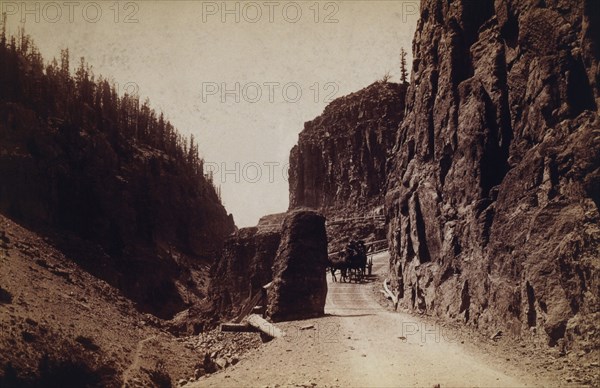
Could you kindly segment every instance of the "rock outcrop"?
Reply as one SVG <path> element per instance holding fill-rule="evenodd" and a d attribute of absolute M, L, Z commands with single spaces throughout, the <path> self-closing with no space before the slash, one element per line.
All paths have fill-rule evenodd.
<path fill-rule="evenodd" d="M 546 1 L 505 0 L 451 1 L 423 0 L 415 38 L 413 72 L 407 96 L 407 114 L 400 128 L 395 156 L 390 160 L 390 177 L 386 197 L 392 276 L 404 307 L 472 325 L 489 333 L 499 331 L 527 339 L 533 334 L 551 345 L 564 345 L 589 351 L 600 346 L 595 325 L 600 319 L 600 119 L 598 115 L 600 80 L 599 8 L 595 1 L 558 0 Z"/>
<path fill-rule="evenodd" d="M 322 115 L 305 124 L 304 130 L 300 133 L 298 143 L 292 150 L 290 156 L 289 182 L 290 192 L 290 209 L 301 207 L 315 208 L 327 215 L 353 213 L 366 214 L 384 203 L 384 189 L 387 175 L 386 160 L 390 155 L 399 124 L 404 114 L 404 99 L 407 85 L 379 81 L 360 91 L 335 100 L 326 107 Z"/>
<path fill-rule="evenodd" d="M 268 314 L 275 320 L 292 319 L 322 315 L 326 296 L 325 268 L 327 261 L 327 237 L 324 224 L 324 217 L 313 211 L 298 210 L 286 213 L 263 216 L 256 227 L 243 228 L 234 233 L 226 240 L 222 255 L 214 264 L 211 270 L 211 283 L 209 296 L 212 306 L 205 308 L 202 315 L 209 320 L 209 325 L 231 319 L 239 315 L 246 304 L 256 295 L 263 292 L 263 286 L 273 282 L 268 291 L 268 299 L 260 303 L 268 303 Z"/>
<path fill-rule="evenodd" d="M 211 271 L 211 284 L 209 298 L 214 305 L 210 314 L 215 320 L 225 320 L 230 319 L 238 315 L 245 301 L 257 293 L 261 292 L 262 287 L 271 281 L 273 276 L 272 268 L 281 238 L 281 227 L 262 227 L 266 223 L 262 222 L 256 227 L 242 228 L 228 238 L 225 243 L 222 257 L 215 262 Z"/>
<path fill-rule="evenodd" d="M 313 211 L 303 210 L 298 210 L 289 213 L 284 222 L 281 235 L 281 242 L 273 266 L 273 282 L 268 291 L 268 304 L 267 315 L 274 321 L 305 319 L 323 315 L 327 291 L 326 274 L 325 269 L 327 265 L 327 237 L 325 227 L 325 217 Z"/>

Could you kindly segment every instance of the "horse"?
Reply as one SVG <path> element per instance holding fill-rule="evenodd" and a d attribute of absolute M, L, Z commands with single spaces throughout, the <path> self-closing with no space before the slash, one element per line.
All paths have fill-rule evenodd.
<path fill-rule="evenodd" d="M 351 274 L 350 278 L 354 277 L 355 281 L 358 282 L 366 275 L 367 259 L 366 249 L 364 243 L 361 241 L 357 243 L 351 242 L 345 252 L 345 261 L 347 264 Z"/>
<path fill-rule="evenodd" d="M 337 278 L 335 274 L 336 270 L 340 270 L 341 276 L 341 281 L 346 282 L 347 278 L 348 268 L 348 264 L 344 255 L 340 252 L 337 258 L 333 260 L 330 258 L 328 258 L 328 267 L 330 270 L 334 282 L 337 282 Z"/>

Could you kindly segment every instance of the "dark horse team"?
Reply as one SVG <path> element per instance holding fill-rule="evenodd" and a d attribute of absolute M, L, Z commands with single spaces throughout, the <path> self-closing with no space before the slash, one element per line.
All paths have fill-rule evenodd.
<path fill-rule="evenodd" d="M 335 256 L 329 258 L 329 268 L 331 272 L 333 280 L 337 282 L 336 271 L 338 270 L 341 272 L 341 281 L 354 280 L 359 283 L 366 274 L 367 262 L 367 250 L 364 241 L 361 240 L 357 241 L 353 240 L 347 245 L 346 249 L 340 252 Z"/>

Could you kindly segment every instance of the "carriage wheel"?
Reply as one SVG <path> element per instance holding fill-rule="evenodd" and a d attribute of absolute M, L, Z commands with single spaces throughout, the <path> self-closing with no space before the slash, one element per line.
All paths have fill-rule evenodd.
<path fill-rule="evenodd" d="M 362 279 L 361 273 L 360 269 L 354 269 L 354 279 L 356 283 L 361 283 Z"/>

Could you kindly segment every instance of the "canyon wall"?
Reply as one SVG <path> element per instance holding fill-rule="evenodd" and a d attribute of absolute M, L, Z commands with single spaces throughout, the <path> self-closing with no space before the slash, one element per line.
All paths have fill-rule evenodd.
<path fill-rule="evenodd" d="M 595 325 L 600 319 L 600 120 L 597 113 L 600 100 L 599 43 L 599 7 L 595 1 L 556 0 L 538 1 L 512 0 L 448 1 L 422 0 L 420 17 L 413 45 L 414 59 L 411 82 L 407 95 L 407 113 L 398 132 L 395 154 L 390 160 L 386 202 L 391 277 L 401 297 L 400 306 L 468 324 L 491 334 L 499 330 L 510 336 L 539 339 L 549 344 L 591 350 L 599 346 Z"/>
<path fill-rule="evenodd" d="M 289 175 L 290 199 L 290 209 L 305 207 L 317 209 L 327 217 L 327 233 L 329 240 L 329 252 L 336 252 L 344 249 L 351 239 L 362 239 L 366 241 L 385 240 L 386 230 L 383 218 L 384 191 L 387 178 L 387 160 L 391 155 L 398 127 L 404 115 L 406 84 L 378 81 L 359 91 L 335 100 L 328 105 L 320 116 L 305 124 L 304 130 L 300 133 L 298 143 L 291 151 Z"/>
<path fill-rule="evenodd" d="M 322 115 L 306 123 L 297 143 L 293 148 L 290 155 L 289 183 L 290 191 L 290 209 L 301 207 L 309 207 L 318 209 L 328 216 L 335 214 L 342 215 L 349 213 L 365 214 L 383 205 L 386 176 L 386 160 L 390 155 L 398 127 L 404 113 L 404 100 L 406 85 L 380 81 L 347 96 L 336 99 L 326 107 Z"/>
<path fill-rule="evenodd" d="M 136 302 L 139 309 L 167 319 L 206 296 L 209 264 L 220 250 L 225 237 L 235 229 L 233 218 L 226 212 L 212 182 L 203 175 L 203 163 L 193 136 L 185 139 L 164 116 L 150 107 L 148 100 L 141 102 L 139 96 L 119 93 L 115 84 L 95 74 L 82 57 L 76 70 L 73 74 L 68 50 L 61 50 L 60 60 L 45 62 L 31 37 L 21 30 L 18 37 L 7 35 L 4 23 L 0 24 L 0 213 L 45 236 L 92 274 L 108 282 Z"/>

